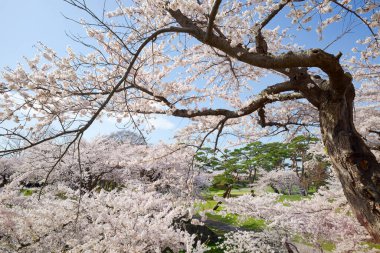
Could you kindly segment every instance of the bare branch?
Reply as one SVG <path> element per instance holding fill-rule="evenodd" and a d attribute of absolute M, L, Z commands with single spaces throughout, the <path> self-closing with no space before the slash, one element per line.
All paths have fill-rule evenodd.
<path fill-rule="evenodd" d="M 138 58 L 140 54 L 147 44 L 161 34 L 168 33 L 176 32 L 181 33 L 188 33 L 193 32 L 191 28 L 170 27 L 168 28 L 164 28 L 156 31 L 144 40 L 144 41 L 139 47 L 136 52 L 133 56 L 127 69 L 123 76 L 109 93 L 106 99 L 101 103 L 99 107 L 89 120 L 82 126 L 74 130 L 64 131 L 57 134 L 32 143 L 26 146 L 18 148 L 5 150 L 0 150 L 0 155 L 6 155 L 17 152 L 22 151 L 45 142 L 56 139 L 63 136 L 71 134 L 76 134 L 75 140 L 79 135 L 88 129 L 93 123 L 103 110 L 108 104 L 114 95 L 114 94 L 118 92 L 124 83 L 127 79 L 132 69 L 134 64 Z"/>
<path fill-rule="evenodd" d="M 43 190 L 47 184 L 47 182 L 51 174 L 62 160 L 63 158 L 69 150 L 72 145 L 79 139 L 81 138 L 82 134 L 83 133 L 79 132 L 78 133 L 74 139 L 68 144 L 63 153 L 62 153 L 48 172 L 45 178 L 44 182 L 41 187 L 39 191 L 38 198 L 40 200 L 42 193 Z"/>
<path fill-rule="evenodd" d="M 319 125 L 320 124 L 310 123 L 302 123 L 295 121 L 290 120 L 292 119 L 288 119 L 288 121 L 283 123 L 277 122 L 267 121 L 266 119 L 264 106 L 258 110 L 259 121 L 258 119 L 258 121 L 259 125 L 264 128 L 265 127 L 271 127 L 276 126 L 274 127 L 282 128 L 286 131 L 289 131 L 288 126 L 293 125 L 293 126 L 306 127 L 318 127 Z"/>
<path fill-rule="evenodd" d="M 270 103 L 277 102 L 300 99 L 305 98 L 302 94 L 297 92 L 289 93 L 282 93 L 285 92 L 299 90 L 301 87 L 297 85 L 292 82 L 284 82 L 269 86 L 260 93 L 246 106 L 236 110 L 222 109 L 211 109 L 213 108 L 199 110 L 183 109 L 178 109 L 174 107 L 174 103 L 172 103 L 164 97 L 158 96 L 154 96 L 152 92 L 144 88 L 139 89 L 149 95 L 156 97 L 157 100 L 167 104 L 170 109 L 170 112 L 156 111 L 144 111 L 138 110 L 132 111 L 136 113 L 149 114 L 169 114 L 173 116 L 185 118 L 192 118 L 202 116 L 223 116 L 228 119 L 241 117 L 246 116 L 254 112 L 265 105 Z"/>
<path fill-rule="evenodd" d="M 376 34 L 372 28 L 371 27 L 369 23 L 358 14 L 354 11 L 350 9 L 342 4 L 335 0 L 331 0 L 331 2 L 332 2 L 339 6 L 348 12 L 352 13 L 355 16 L 365 24 L 371 33 L 375 40 L 378 45 L 378 39 Z"/>
<path fill-rule="evenodd" d="M 85 2 L 81 3 L 80 1 L 74 0 L 63 0 L 67 3 L 86 12 L 95 20 L 100 24 L 109 32 L 113 34 L 118 41 L 128 52 L 132 54 L 132 53 L 129 49 L 129 47 L 125 44 L 123 39 L 119 37 L 116 33 L 109 25 L 105 23 L 103 19 L 101 19 L 93 12 L 86 6 Z M 65 16 L 64 17 L 70 20 L 73 20 Z"/>

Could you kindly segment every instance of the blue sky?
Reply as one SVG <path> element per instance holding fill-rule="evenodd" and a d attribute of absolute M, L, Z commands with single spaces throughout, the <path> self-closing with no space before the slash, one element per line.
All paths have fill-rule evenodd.
<path fill-rule="evenodd" d="M 0 26 L 2 37 L 0 49 L 0 68 L 8 66 L 12 68 L 18 63 L 23 63 L 23 56 L 29 57 L 33 57 L 37 52 L 34 46 L 40 41 L 52 48 L 59 54 L 65 54 L 66 47 L 69 45 L 75 49 L 79 46 L 69 38 L 65 33 L 84 34 L 82 27 L 65 18 L 62 14 L 77 19 L 85 14 L 61 0 L 0 0 Z M 150 142 L 156 142 L 159 140 L 166 140 L 172 136 L 177 128 L 184 125 L 187 120 L 170 117 L 160 117 L 150 122 L 158 129 L 150 135 Z M 115 126 L 115 122 L 111 120 L 104 120 L 102 124 L 97 123 L 88 130 L 87 137 L 90 138 L 98 134 L 102 134 L 117 130 Z M 350 34 L 342 41 L 329 49 L 330 52 L 336 53 L 340 50 L 349 52 L 352 41 L 355 41 L 358 35 L 363 32 L 369 32 L 362 29 L 359 34 Z M 299 34 L 303 40 L 298 44 L 307 44 L 308 48 L 313 47 L 323 47 L 326 43 L 320 44 L 315 31 L 308 33 L 303 33 Z M 335 38 L 339 33 L 339 29 L 335 27 L 326 30 L 325 36 Z M 282 17 L 278 17 L 277 22 L 273 22 L 273 27 L 286 20 Z M 103 1 L 99 1 L 96 8 L 100 9 Z M 351 41 L 345 45 L 344 41 Z"/>
<path fill-rule="evenodd" d="M 0 67 L 1 69 L 7 66 L 13 68 L 19 63 L 24 64 L 23 56 L 32 57 L 38 52 L 34 46 L 40 41 L 54 50 L 60 55 L 65 54 L 68 45 L 75 49 L 79 46 L 69 38 L 65 33 L 84 34 L 82 27 L 65 18 L 62 14 L 71 18 L 77 18 L 85 15 L 81 11 L 60 0 L 0 0 L 0 28 L 2 35 L 0 50 Z M 148 140 L 154 143 L 160 140 L 167 140 L 173 136 L 175 129 L 183 125 L 186 120 L 166 117 L 159 117 L 148 122 L 157 129 L 149 135 Z M 92 138 L 100 134 L 105 134 L 119 129 L 122 125 L 120 124 L 116 125 L 116 121 L 105 119 L 103 123 L 97 122 L 87 131 L 86 138 Z"/>
<path fill-rule="evenodd" d="M 64 18 L 61 13 L 69 15 L 79 15 L 78 11 L 61 0 L 0 0 L 0 26 L 2 37 L 0 51 L 0 66 L 14 66 L 23 60 L 22 56 L 34 56 L 36 51 L 33 47 L 39 40 L 53 48 L 60 53 L 65 51 L 66 45 L 74 43 L 66 36 L 65 31 L 80 32 L 82 29 Z"/>

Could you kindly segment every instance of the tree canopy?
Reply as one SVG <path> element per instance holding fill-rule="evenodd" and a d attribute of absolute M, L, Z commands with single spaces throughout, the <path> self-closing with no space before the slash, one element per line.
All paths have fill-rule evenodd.
<path fill-rule="evenodd" d="M 88 38 L 72 37 L 92 51 L 86 55 L 68 48 L 67 55 L 61 56 L 46 45 L 38 45 L 39 54 L 34 58 L 26 60 L 27 65 L 3 70 L 0 86 L 1 155 L 7 156 L 54 140 L 61 145 L 59 155 L 52 165 L 53 170 L 73 148 L 78 147 L 84 133 L 95 121 L 105 117 L 128 120 L 140 134 L 144 133 L 143 117 L 167 115 L 191 119 L 191 123 L 176 134 L 179 145 L 201 146 L 212 140 L 216 146 L 229 133 L 239 140 L 248 139 L 252 141 L 260 137 L 272 135 L 285 131 L 291 135 L 319 128 L 322 139 L 354 214 L 376 241 L 380 241 L 380 167 L 375 155 L 379 148 L 379 93 L 380 17 L 378 1 L 323 0 L 239 1 L 161 0 L 116 1 L 116 8 L 96 12 L 83 0 L 64 0 L 83 11 L 88 19 L 78 21 L 86 30 Z M 256 88 L 258 82 L 264 83 L 264 89 Z"/>

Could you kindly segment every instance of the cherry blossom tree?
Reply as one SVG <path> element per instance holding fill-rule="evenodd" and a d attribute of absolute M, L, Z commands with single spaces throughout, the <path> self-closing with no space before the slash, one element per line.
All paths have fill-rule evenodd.
<path fill-rule="evenodd" d="M 280 234 L 279 231 L 267 231 L 260 233 L 249 231 L 240 231 L 236 232 L 231 232 L 225 235 L 226 239 L 219 247 L 226 253 L 232 253 L 261 252 L 275 252 L 284 253 L 289 252 L 284 246 L 283 240 L 286 236 L 284 234 Z"/>
<path fill-rule="evenodd" d="M 273 190 L 277 193 L 289 194 L 290 195 L 294 193 L 293 191 L 295 190 L 299 192 L 299 191 L 301 187 L 301 183 L 300 179 L 295 172 L 291 171 L 285 171 L 281 170 L 279 171 L 272 171 L 265 173 L 262 176 L 259 180 L 258 185 L 259 185 L 261 190 L 265 190 L 265 188 L 269 186 L 273 188 Z"/>
<path fill-rule="evenodd" d="M 376 250 L 371 251 L 365 244 L 370 238 L 368 233 L 351 214 L 351 210 L 343 193 L 342 187 L 335 177 L 332 177 L 327 186 L 319 189 L 319 191 L 310 198 L 306 198 L 299 201 L 287 201 L 283 202 L 279 201 L 280 194 L 264 192 L 257 196 L 253 197 L 247 194 L 237 198 L 221 199 L 224 204 L 223 212 L 239 214 L 243 217 L 259 217 L 268 221 L 268 227 L 273 229 L 266 232 L 273 235 L 275 229 L 285 231 L 289 238 L 302 235 L 306 242 L 314 244 L 319 249 L 321 242 L 333 242 L 337 248 L 332 252 L 347 252 L 347 250 L 361 252 L 375 252 Z M 246 237 L 253 237 L 248 234 L 239 239 L 244 242 Z M 282 239 L 287 237 L 282 231 Z M 281 235 L 280 231 L 277 236 Z M 240 240 L 236 239 L 235 243 Z"/>
<path fill-rule="evenodd" d="M 154 146 L 140 145 L 125 141 L 121 144 L 119 138 L 110 138 L 110 136 L 100 136 L 92 141 L 82 141 L 78 147 L 69 149 L 59 164 L 52 169 L 60 155 L 62 145 L 46 142 L 33 149 L 26 150 L 17 159 L 1 158 L 0 173 L 5 179 L 0 186 L 1 195 L 0 200 L 0 251 L 9 252 L 91 251 L 96 252 L 110 251 L 115 252 L 162 252 L 166 250 L 192 252 L 204 252 L 206 246 L 200 243 L 196 234 L 190 234 L 180 226 L 181 222 L 189 222 L 193 215 L 193 187 L 202 187 L 205 182 L 192 175 L 189 166 L 193 157 L 190 151 L 175 145 L 163 145 Z M 28 185 L 29 194 L 22 194 L 24 185 Z M 105 182 L 112 182 L 115 187 L 106 187 Z"/>
<path fill-rule="evenodd" d="M 161 252 L 168 248 L 177 252 L 184 249 L 188 252 L 203 252 L 201 243 L 197 247 L 195 236 L 173 226 L 173 220 L 183 217 L 189 218 L 188 208 L 179 198 L 176 202 L 170 195 L 164 195 L 154 191 L 142 191 L 134 186 L 129 186 L 118 192 L 109 192 L 103 191 L 92 196 L 86 194 L 81 197 L 80 206 L 78 206 L 77 195 L 69 188 L 62 185 L 46 187 L 47 192 L 40 201 L 34 195 L 27 197 L 21 196 L 15 192 L 2 192 L 0 208 L 0 220 L 2 225 L 0 229 L 0 249 L 4 252 L 32 252 L 69 251 L 78 252 L 83 251 L 102 252 L 106 251 L 115 252 Z"/>
<path fill-rule="evenodd" d="M 70 148 L 76 145 L 94 121 L 103 117 L 114 117 L 119 121 L 126 119 L 142 133 L 149 128 L 143 124 L 144 118 L 162 114 L 191 119 L 192 123 L 177 134 L 178 141 L 201 145 L 213 136 L 216 146 L 223 134 L 231 133 L 239 137 L 272 135 L 286 130 L 291 134 L 312 127 L 320 127 L 323 141 L 347 198 L 355 215 L 376 241 L 380 241 L 380 173 L 379 164 L 370 148 L 377 149 L 378 128 L 379 82 L 379 3 L 375 1 L 326 0 L 238 1 L 186 1 L 182 0 L 166 1 L 158 0 L 116 1 L 116 8 L 98 13 L 90 8 L 85 0 L 65 0 L 70 4 L 84 11 L 90 19 L 77 21 L 85 27 L 89 40 L 73 37 L 92 51 L 86 55 L 75 53 L 69 48 L 66 56 L 61 57 L 53 50 L 44 45 L 39 46 L 40 54 L 27 62 L 28 67 L 21 66 L 3 71 L 0 90 L 2 155 L 8 155 L 55 139 L 61 142 L 61 154 L 52 166 L 56 168 Z M 307 46 L 311 41 L 302 41 L 302 34 L 315 29 L 320 39 L 316 48 Z M 329 50 L 333 46 L 347 44 L 352 45 L 352 52 Z M 258 94 L 254 89 L 256 81 L 272 79 Z M 354 113 L 355 86 L 361 85 L 357 99 L 360 110 Z M 326 31 L 339 28 L 342 32 L 335 37 L 325 36 Z M 357 42 L 347 39 L 347 34 L 360 30 Z M 355 126 L 355 116 L 360 123 Z"/>

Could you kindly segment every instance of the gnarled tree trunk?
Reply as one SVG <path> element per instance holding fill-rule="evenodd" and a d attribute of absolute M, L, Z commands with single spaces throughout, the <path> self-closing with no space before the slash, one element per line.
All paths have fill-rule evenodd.
<path fill-rule="evenodd" d="M 355 92 L 351 75 L 345 72 L 339 61 L 342 54 L 332 55 L 327 53 L 320 49 L 313 49 L 297 52 L 289 52 L 285 54 L 274 55 L 264 52 L 252 53 L 241 45 L 232 46 L 227 37 L 211 32 L 207 33 L 179 10 L 168 9 L 169 13 L 186 32 L 200 42 L 215 48 L 240 61 L 256 67 L 278 71 L 288 77 L 290 81 L 269 86 L 260 93 L 258 99 L 253 101 L 246 107 L 239 109 L 238 113 L 227 110 L 207 110 L 190 114 L 185 110 L 177 110 L 171 115 L 181 117 L 191 117 L 207 115 L 216 115 L 225 117 L 218 126 L 223 125 L 227 119 L 240 117 L 258 111 L 261 126 L 282 126 L 277 122 L 266 122 L 264 106 L 275 101 L 266 98 L 268 94 L 283 95 L 277 101 L 283 101 L 301 98 L 306 98 L 310 103 L 318 108 L 321 128 L 324 143 L 343 187 L 346 197 L 359 221 L 364 225 L 375 241 L 380 242 L 380 168 L 379 164 L 356 130 L 353 123 L 353 103 Z M 318 68 L 328 75 L 328 80 L 324 80 L 319 76 L 311 76 L 306 69 L 312 67 Z M 214 19 L 210 19 L 208 26 L 212 28 Z M 273 18 L 281 8 L 279 8 L 272 13 Z M 297 98 L 297 92 L 301 93 L 302 97 Z M 294 94 L 285 93 L 293 90 Z"/>
<path fill-rule="evenodd" d="M 353 102 L 355 94 L 353 84 L 349 83 L 345 92 L 343 95 L 338 95 L 332 91 L 325 91 L 322 97 L 319 110 L 321 130 L 324 143 L 331 158 L 333 165 L 342 184 L 345 195 L 359 221 L 368 231 L 376 242 L 380 242 L 380 168 L 379 164 L 356 130 L 353 123 Z"/>

